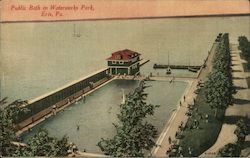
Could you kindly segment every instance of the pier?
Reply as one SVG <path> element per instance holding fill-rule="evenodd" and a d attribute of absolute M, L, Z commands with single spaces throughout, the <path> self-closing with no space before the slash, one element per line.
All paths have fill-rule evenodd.
<path fill-rule="evenodd" d="M 186 82 L 193 81 L 197 79 L 197 77 L 176 77 L 172 75 L 170 76 L 149 76 L 151 77 L 147 76 L 143 75 L 144 76 L 139 75 L 137 76 L 117 76 L 116 79 L 131 80 L 141 80 L 156 81 L 168 81 L 172 82 L 175 81 L 182 81 Z"/>
<path fill-rule="evenodd" d="M 154 64 L 153 68 L 156 69 L 165 69 L 169 67 L 172 69 L 187 69 L 192 68 L 190 69 L 195 69 L 199 70 L 202 66 L 196 66 L 192 65 L 194 66 L 182 65 L 166 65 L 158 64 Z"/>

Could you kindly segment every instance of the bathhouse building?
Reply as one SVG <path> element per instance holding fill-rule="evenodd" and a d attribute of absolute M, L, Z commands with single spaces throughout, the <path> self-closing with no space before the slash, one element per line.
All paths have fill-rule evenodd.
<path fill-rule="evenodd" d="M 140 54 L 136 52 L 126 49 L 124 50 L 122 50 L 112 53 L 111 58 L 110 56 L 107 60 L 107 62 L 109 69 L 109 73 L 112 75 L 135 75 L 139 74 L 140 67 L 139 63 L 140 59 Z"/>

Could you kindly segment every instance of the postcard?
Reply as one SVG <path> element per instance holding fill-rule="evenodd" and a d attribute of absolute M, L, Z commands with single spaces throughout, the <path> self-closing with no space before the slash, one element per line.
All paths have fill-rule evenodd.
<path fill-rule="evenodd" d="M 250 3 L 246 0 L 220 0 L 216 1 L 202 0 L 135 0 L 27 0 L 1 0 L 0 5 L 0 116 L 1 131 L 0 138 L 0 156 L 7 157 L 39 156 L 52 157 L 72 156 L 101 157 L 196 157 L 219 156 L 248 157 L 250 153 L 250 31 Z"/>

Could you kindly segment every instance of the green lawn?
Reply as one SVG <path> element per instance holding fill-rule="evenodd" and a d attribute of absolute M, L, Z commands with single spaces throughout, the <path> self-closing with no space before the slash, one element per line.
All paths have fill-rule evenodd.
<path fill-rule="evenodd" d="M 189 146 L 190 147 L 192 152 L 192 156 L 198 156 L 201 154 L 214 144 L 220 132 L 222 124 L 222 121 L 217 120 L 214 115 L 214 112 L 205 101 L 205 97 L 203 91 L 204 90 L 201 90 L 196 99 L 196 103 L 194 107 L 198 109 L 199 110 L 193 110 L 193 113 L 191 117 L 189 117 L 187 124 L 184 130 L 182 135 L 183 135 L 182 139 L 180 139 L 180 146 L 182 147 L 184 156 L 190 156 L 188 150 Z M 190 129 L 190 128 L 194 122 L 195 118 L 199 123 L 198 129 Z M 219 111 L 219 116 L 223 117 L 224 115 L 224 111 Z M 208 122 L 205 120 L 207 120 L 205 117 L 207 113 L 208 117 Z"/>

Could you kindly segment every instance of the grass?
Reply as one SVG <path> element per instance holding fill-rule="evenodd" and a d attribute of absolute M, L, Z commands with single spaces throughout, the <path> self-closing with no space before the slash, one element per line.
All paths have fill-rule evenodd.
<path fill-rule="evenodd" d="M 194 110 L 193 114 L 189 118 L 185 128 L 183 132 L 183 137 L 180 141 L 180 146 L 182 147 L 183 151 L 183 156 L 190 156 L 188 149 L 190 147 L 192 152 L 192 156 L 198 156 L 211 147 L 216 141 L 221 129 L 223 123 L 222 120 L 215 119 L 214 112 L 205 101 L 205 97 L 203 91 L 204 90 L 201 90 L 196 99 L 196 104 L 194 107 L 199 110 Z M 196 119 L 199 123 L 199 129 L 190 129 L 190 128 L 194 122 Z M 223 110 L 222 110 L 218 112 L 218 115 L 221 119 L 224 115 L 225 111 Z M 208 117 L 208 122 L 205 120 L 207 120 L 205 117 L 207 113 Z"/>

